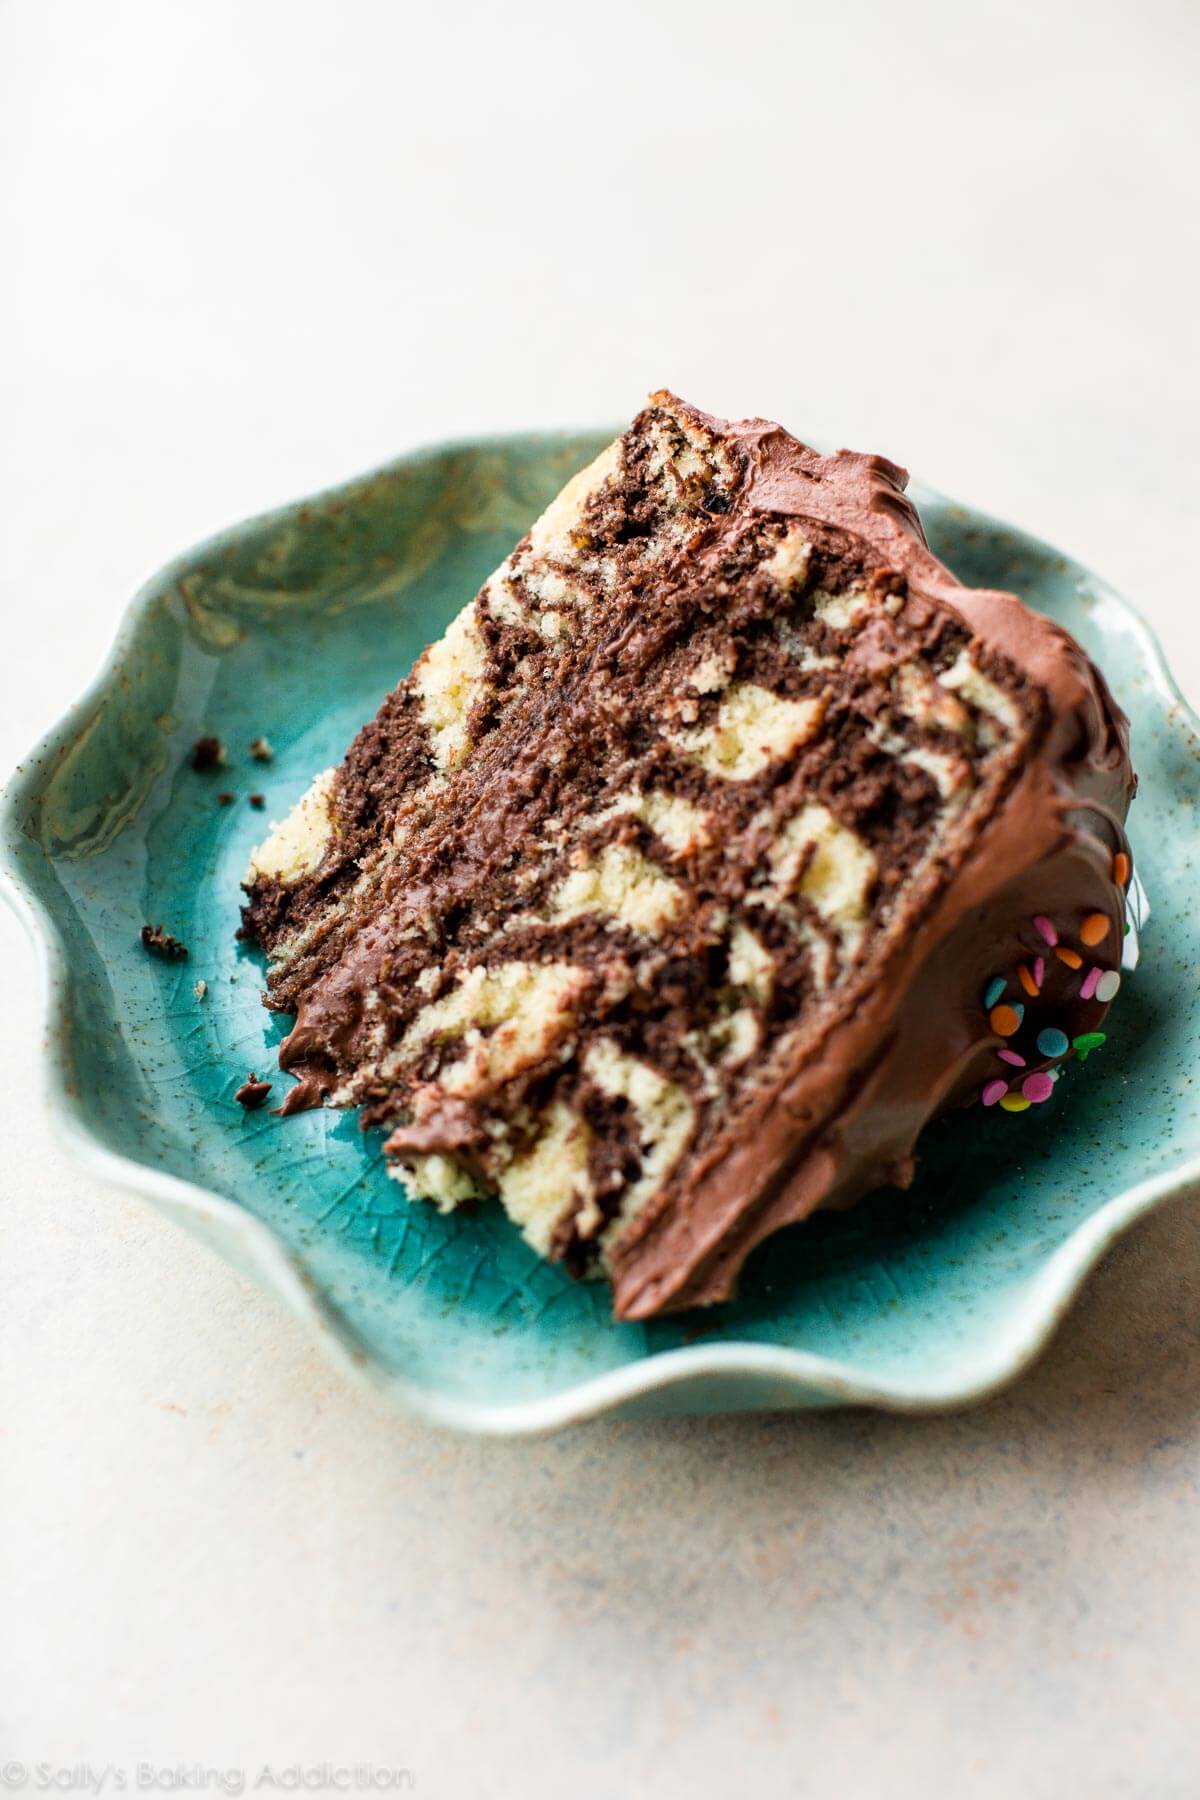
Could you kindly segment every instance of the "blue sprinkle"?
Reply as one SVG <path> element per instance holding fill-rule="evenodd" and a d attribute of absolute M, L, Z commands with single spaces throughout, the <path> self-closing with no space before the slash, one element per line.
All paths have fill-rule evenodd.
<path fill-rule="evenodd" d="M 986 987 L 984 993 L 984 1007 L 986 1011 L 990 1011 L 1000 1000 L 1005 993 L 1007 984 L 1004 978 L 997 976 Z"/>
<path fill-rule="evenodd" d="M 1037 1037 L 1037 1047 L 1041 1055 L 1046 1057 L 1057 1058 L 1065 1055 L 1069 1047 L 1069 1041 L 1065 1033 L 1053 1027 L 1041 1030 Z"/>
<path fill-rule="evenodd" d="M 1019 1023 L 1023 1023 L 1025 1012 L 1025 1006 L 1021 1003 L 1015 1001 L 1011 1003 L 1014 1011 L 1018 1018 Z"/>

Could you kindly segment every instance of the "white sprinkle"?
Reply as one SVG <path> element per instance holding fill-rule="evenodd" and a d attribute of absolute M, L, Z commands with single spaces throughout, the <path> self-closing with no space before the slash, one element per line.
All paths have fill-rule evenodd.
<path fill-rule="evenodd" d="M 1094 990 L 1095 998 L 1104 1003 L 1109 1003 L 1115 996 L 1121 987 L 1121 978 L 1118 972 L 1114 970 L 1103 972 Z"/>

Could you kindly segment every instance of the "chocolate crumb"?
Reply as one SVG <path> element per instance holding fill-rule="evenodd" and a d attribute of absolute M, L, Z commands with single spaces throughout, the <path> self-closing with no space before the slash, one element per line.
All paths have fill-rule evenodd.
<path fill-rule="evenodd" d="M 720 1322 L 716 1317 L 707 1319 L 698 1319 L 684 1327 L 681 1333 L 682 1341 L 689 1345 L 719 1328 Z"/>
<path fill-rule="evenodd" d="M 265 796 L 260 792 L 251 792 L 248 797 L 249 804 L 257 810 L 261 810 L 265 805 Z"/>
<path fill-rule="evenodd" d="M 249 1072 L 246 1080 L 234 1095 L 234 1100 L 247 1111 L 256 1110 L 264 1104 L 271 1090 L 271 1083 L 259 1081 L 255 1073 Z"/>
<path fill-rule="evenodd" d="M 265 736 L 258 736 L 249 743 L 248 750 L 250 755 L 254 760 L 265 763 L 273 760 L 274 751 Z"/>
<path fill-rule="evenodd" d="M 196 772 L 205 772 L 225 763 L 226 758 L 224 748 L 219 737 L 206 735 L 199 738 L 192 747 L 191 756 L 191 765 Z"/>
<path fill-rule="evenodd" d="M 226 807 L 232 804 L 235 798 L 233 792 L 227 790 L 223 790 L 217 794 L 217 802 L 219 806 Z"/>
<path fill-rule="evenodd" d="M 145 924 L 141 930 L 141 942 L 150 953 L 166 961 L 175 961 L 186 960 L 188 956 L 187 947 L 179 940 L 164 930 L 162 925 Z"/>

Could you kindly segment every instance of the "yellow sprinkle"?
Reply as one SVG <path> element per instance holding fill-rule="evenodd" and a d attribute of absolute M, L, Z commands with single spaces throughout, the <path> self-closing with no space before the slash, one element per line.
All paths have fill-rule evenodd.
<path fill-rule="evenodd" d="M 1010 1112 L 1022 1112 L 1030 1107 L 1030 1101 L 1022 1095 L 1010 1093 L 1002 1097 L 999 1102 L 1001 1108 Z"/>

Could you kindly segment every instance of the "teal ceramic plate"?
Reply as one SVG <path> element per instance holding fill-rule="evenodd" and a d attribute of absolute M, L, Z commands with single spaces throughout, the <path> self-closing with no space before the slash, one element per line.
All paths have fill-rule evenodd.
<path fill-rule="evenodd" d="M 1200 1029 L 1200 919 L 1192 907 L 1199 736 L 1145 627 L 1117 595 L 1053 549 L 927 491 L 916 493 L 935 550 L 968 582 L 1013 589 L 1069 627 L 1103 664 L 1132 720 L 1141 787 L 1131 824 L 1135 855 L 1156 910 L 1141 968 L 1124 986 L 1103 1051 L 1070 1069 L 1052 1102 L 1026 1115 L 964 1113 L 928 1131 L 918 1182 L 777 1238 L 748 1265 L 740 1299 L 721 1311 L 648 1324 L 614 1325 L 603 1285 L 578 1285 L 532 1256 L 496 1208 L 449 1219 L 405 1199 L 352 1116 L 324 1110 L 282 1122 L 265 1110 L 245 1116 L 232 1097 L 248 1068 L 270 1076 L 281 1025 L 261 1008 L 259 966 L 234 943 L 240 875 L 268 817 L 280 817 L 502 557 L 551 495 L 605 440 L 594 435 L 518 437 L 428 450 L 322 497 L 242 525 L 168 566 L 134 600 L 107 667 L 92 690 L 14 776 L 2 820 L 8 883 L 41 951 L 49 1003 L 49 1094 L 62 1131 L 91 1170 L 150 1199 L 307 1317 L 326 1342 L 419 1414 L 459 1427 L 508 1433 L 544 1429 L 608 1410 L 692 1411 L 821 1406 L 854 1400 L 907 1410 L 967 1402 L 1014 1375 L 1045 1341 L 1090 1266 L 1124 1226 L 1200 1173 L 1200 1123 L 1190 1097 Z M 161 921 L 192 948 L 184 965 L 152 960 L 137 941 L 144 920 Z M 189 747 L 202 732 L 216 732 L 234 752 L 229 769 L 209 778 L 189 768 Z M 242 747 L 263 733 L 276 749 L 271 765 L 249 762 Z M 246 793 L 265 791 L 267 815 L 249 809 Z M 236 789 L 236 805 L 218 808 L 217 788 Z"/>

